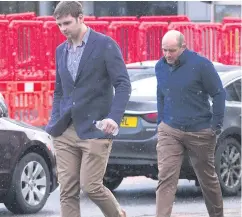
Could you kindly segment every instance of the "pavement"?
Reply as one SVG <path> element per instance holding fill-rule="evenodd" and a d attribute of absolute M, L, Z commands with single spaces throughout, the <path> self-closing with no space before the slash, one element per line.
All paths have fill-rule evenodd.
<path fill-rule="evenodd" d="M 129 177 L 124 179 L 120 186 L 114 193 L 115 196 L 121 205 L 121 207 L 125 209 L 128 217 L 155 217 L 155 211 L 156 207 L 155 200 L 155 190 L 158 182 L 144 177 Z M 209 217 L 206 208 L 200 188 L 195 187 L 195 182 L 190 182 L 187 180 L 179 180 L 178 188 L 171 217 Z M 30 215 L 14 215 L 7 210 L 2 203 L 0 206 L 0 217 L 60 217 L 59 188 L 54 192 L 52 193 L 43 209 L 38 213 Z M 224 197 L 224 209 L 225 217 L 241 217 L 241 198 L 238 193 L 238 196 L 228 197 Z M 103 215 L 98 207 L 83 194 L 81 194 L 81 217 L 103 217 Z"/>

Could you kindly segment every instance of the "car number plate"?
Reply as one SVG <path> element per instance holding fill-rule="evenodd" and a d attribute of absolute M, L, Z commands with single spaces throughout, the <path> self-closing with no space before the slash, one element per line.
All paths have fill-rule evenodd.
<path fill-rule="evenodd" d="M 120 126 L 123 128 L 133 128 L 137 127 L 138 119 L 137 117 L 128 116 L 124 116 L 122 119 Z"/>

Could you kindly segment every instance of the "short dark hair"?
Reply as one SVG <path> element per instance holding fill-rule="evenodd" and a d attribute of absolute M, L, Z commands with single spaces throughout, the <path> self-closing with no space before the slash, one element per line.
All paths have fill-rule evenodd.
<path fill-rule="evenodd" d="M 81 3 L 77 1 L 62 1 L 58 3 L 55 9 L 53 16 L 57 19 L 61 17 L 71 15 L 73 17 L 77 18 L 81 15 L 83 15 L 83 8 Z"/>

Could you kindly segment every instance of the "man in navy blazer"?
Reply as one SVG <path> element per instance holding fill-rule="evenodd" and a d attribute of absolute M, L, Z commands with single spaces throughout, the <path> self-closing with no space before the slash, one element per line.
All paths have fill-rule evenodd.
<path fill-rule="evenodd" d="M 58 178 L 60 185 L 60 191 L 61 211 L 62 217 L 80 217 L 80 190 L 82 189 L 89 197 L 101 210 L 106 217 L 124 217 L 126 215 L 111 192 L 103 185 L 103 179 L 112 145 L 112 134 L 117 130 L 122 118 L 130 96 L 131 88 L 129 77 L 127 71 L 120 49 L 115 41 L 109 37 L 100 33 L 96 32 L 84 24 L 82 5 L 78 2 L 72 1 L 63 1 L 58 4 L 55 10 L 54 15 L 61 32 L 67 37 L 66 41 L 56 48 L 56 84 L 54 94 L 52 113 L 50 120 L 46 128 L 47 132 L 54 137 L 54 141 L 56 152 Z M 102 130 L 97 129 L 93 122 L 101 120 Z M 116 90 L 114 95 L 113 86 Z"/>

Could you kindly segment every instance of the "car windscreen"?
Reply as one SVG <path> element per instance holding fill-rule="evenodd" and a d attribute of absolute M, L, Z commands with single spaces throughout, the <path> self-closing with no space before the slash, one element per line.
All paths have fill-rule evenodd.
<path fill-rule="evenodd" d="M 128 69 L 128 74 L 130 78 L 130 80 L 131 82 L 147 78 L 151 77 L 155 75 L 155 71 L 154 68 L 128 68 L 127 71 Z"/>

